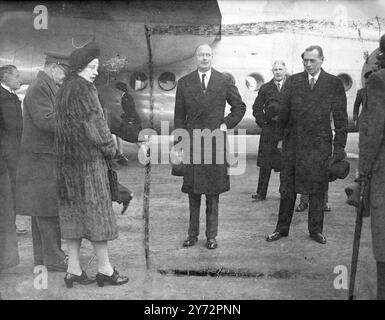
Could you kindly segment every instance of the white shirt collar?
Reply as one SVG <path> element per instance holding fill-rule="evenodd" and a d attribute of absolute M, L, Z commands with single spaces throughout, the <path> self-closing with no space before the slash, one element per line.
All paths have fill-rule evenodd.
<path fill-rule="evenodd" d="M 315 75 L 313 76 L 308 73 L 308 79 L 310 83 L 310 79 L 314 77 L 316 82 L 318 81 L 319 76 L 321 72 L 321 70 L 319 70 L 319 72 Z"/>
<path fill-rule="evenodd" d="M 281 88 L 284 81 L 284 79 L 283 79 L 279 81 L 278 81 L 274 79 L 274 83 L 277 84 L 279 83 L 281 86 Z"/>
<path fill-rule="evenodd" d="M 9 92 L 12 93 L 14 93 L 8 86 L 2 83 L 0 85 Z"/>
<path fill-rule="evenodd" d="M 205 80 L 206 84 L 208 83 L 211 76 L 211 72 L 212 72 L 211 68 L 206 72 L 203 73 L 207 75 L 206 76 Z M 199 76 L 201 81 L 202 77 L 203 72 L 200 72 L 198 69 Z"/>

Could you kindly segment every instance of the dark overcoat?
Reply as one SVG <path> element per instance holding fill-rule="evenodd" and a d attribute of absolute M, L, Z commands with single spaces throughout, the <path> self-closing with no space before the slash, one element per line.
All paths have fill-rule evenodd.
<path fill-rule="evenodd" d="M 328 185 L 327 162 L 332 153 L 333 147 L 335 151 L 343 150 L 346 144 L 348 119 L 347 114 L 346 95 L 342 81 L 337 77 L 327 73 L 322 70 L 312 91 L 310 87 L 307 72 L 298 73 L 289 78 L 282 93 L 282 113 L 280 119 L 280 126 L 283 137 L 283 148 L 282 152 L 283 168 L 281 172 L 280 193 L 292 192 L 294 178 L 294 192 L 302 194 L 314 194 L 326 192 Z M 330 122 L 331 113 L 334 121 L 335 131 L 334 141 Z"/>
<path fill-rule="evenodd" d="M 23 125 L 21 103 L 17 95 L 9 92 L 0 85 L 0 103 L 1 115 L 2 119 L 0 122 L 2 134 L 1 145 L 2 143 L 2 152 L 6 157 L 8 159 L 16 165 L 18 158 L 20 144 L 22 135 Z"/>
<path fill-rule="evenodd" d="M 183 179 L 182 192 L 189 193 L 214 195 L 222 193 L 230 189 L 230 184 L 228 172 L 227 173 L 228 166 L 225 155 L 226 138 L 224 133 L 216 139 L 214 139 L 211 152 L 212 164 L 204 164 L 205 159 L 204 154 L 204 144 L 201 140 L 201 149 L 193 148 L 194 143 L 193 138 L 193 129 L 207 129 L 211 131 L 218 129 L 222 123 L 226 124 L 228 129 L 234 128 L 241 120 L 245 113 L 246 107 L 242 100 L 236 87 L 226 76 L 212 68 L 211 76 L 205 94 L 203 91 L 197 70 L 181 78 L 178 82 L 175 105 L 175 114 L 174 129 L 184 128 L 188 132 L 190 139 L 190 164 L 186 165 L 186 170 Z M 193 164 L 194 151 L 201 154 L 201 164 Z M 225 113 L 226 101 L 231 106 L 230 113 L 225 117 Z M 216 143 L 223 143 L 221 148 L 217 152 L 216 147 Z"/>
<path fill-rule="evenodd" d="M 360 118 L 359 149 L 359 173 L 366 175 L 371 174 L 370 187 L 370 208 L 371 220 L 372 244 L 375 260 L 385 262 L 385 68 L 369 76 L 367 84 L 367 107 L 362 109 Z"/>
<path fill-rule="evenodd" d="M 106 157 L 111 158 L 115 153 L 115 145 L 103 113 L 95 86 L 90 82 L 77 75 L 71 75 L 65 79 L 56 96 L 55 109 L 55 118 L 57 122 L 55 133 L 55 146 L 57 157 L 57 174 L 60 226 L 63 239 L 76 239 L 85 238 L 91 241 L 103 241 L 115 239 L 118 235 L 116 220 L 112 207 L 110 188 L 107 171 Z"/>
<path fill-rule="evenodd" d="M 6 167 L 4 158 L 1 153 L 1 145 L 0 148 L 0 270 L 18 265 L 19 264 L 18 245 L 15 223 L 11 187 Z M 0 130 L 0 140 L 2 134 Z"/>
<path fill-rule="evenodd" d="M 257 166 L 261 167 L 272 168 L 277 162 L 273 160 L 277 157 L 279 151 L 277 148 L 278 143 L 277 136 L 277 122 L 266 118 L 266 113 L 269 100 L 273 98 L 279 99 L 281 95 L 280 90 L 279 92 L 273 79 L 260 87 L 258 94 L 253 105 L 253 115 L 255 118 L 258 125 L 262 130 L 261 132 L 257 158 Z M 282 93 L 283 88 L 281 90 Z"/>
<path fill-rule="evenodd" d="M 363 107 L 366 103 L 366 89 L 365 87 L 358 90 L 356 96 L 353 109 L 353 115 L 359 116 L 359 109 L 362 104 Z"/>
<path fill-rule="evenodd" d="M 35 216 L 58 216 L 58 211 L 56 185 L 56 163 L 54 143 L 54 133 L 55 127 L 54 108 L 55 98 L 58 88 L 53 80 L 45 72 L 40 71 L 35 79 L 28 88 L 23 102 L 24 106 L 23 119 L 23 129 L 17 178 L 17 196 L 16 213 L 20 215 Z"/>

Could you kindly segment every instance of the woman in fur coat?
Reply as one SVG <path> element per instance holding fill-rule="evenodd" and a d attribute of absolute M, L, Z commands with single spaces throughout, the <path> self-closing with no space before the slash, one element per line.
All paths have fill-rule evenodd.
<path fill-rule="evenodd" d="M 57 124 L 55 136 L 57 159 L 58 190 L 60 226 L 63 239 L 67 240 L 69 259 L 67 273 L 64 280 L 68 288 L 72 287 L 74 282 L 82 284 L 89 284 L 96 281 L 87 276 L 81 268 L 79 258 L 81 242 L 83 238 L 91 241 L 98 259 L 98 272 L 95 279 L 100 287 L 106 283 L 114 285 L 124 284 L 128 281 L 127 277 L 122 276 L 110 265 L 107 246 L 107 241 L 116 239 L 118 235 L 116 219 L 112 207 L 106 159 L 110 159 L 115 155 L 116 151 L 113 139 L 106 122 L 98 97 L 97 91 L 93 83 L 98 72 L 100 48 L 94 43 L 90 43 L 84 47 L 76 50 L 70 56 L 70 71 L 58 92 L 56 98 L 55 111 Z"/>

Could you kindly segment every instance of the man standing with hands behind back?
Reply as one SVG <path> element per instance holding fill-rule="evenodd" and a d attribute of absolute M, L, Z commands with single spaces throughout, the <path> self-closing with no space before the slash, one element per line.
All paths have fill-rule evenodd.
<path fill-rule="evenodd" d="M 236 87 L 229 78 L 211 67 L 213 56 L 211 47 L 204 43 L 196 49 L 197 70 L 181 78 L 178 82 L 176 94 L 174 128 L 181 128 L 187 130 L 190 138 L 190 164 L 185 165 L 186 169 L 184 173 L 182 191 L 189 194 L 189 204 L 190 218 L 188 234 L 188 238 L 184 241 L 183 246 L 188 247 L 192 246 L 197 242 L 199 233 L 199 218 L 202 193 L 206 195 L 206 248 L 211 249 L 217 248 L 216 238 L 218 226 L 219 194 L 230 190 L 230 184 L 225 155 L 226 138 L 225 133 L 227 129 L 232 129 L 240 122 L 244 115 L 246 107 L 242 100 Z M 211 164 L 205 164 L 206 151 L 201 143 L 201 148 L 193 148 L 196 137 L 193 133 L 194 129 L 207 130 L 211 132 L 221 130 L 221 138 L 210 141 Z M 198 164 L 193 162 L 193 155 L 201 155 L 205 153 Z M 231 106 L 230 113 L 225 117 L 226 101 Z M 218 149 L 218 147 L 219 143 L 223 143 Z M 212 136 L 217 138 L 214 132 Z M 222 162 L 217 160 L 222 158 Z"/>
<path fill-rule="evenodd" d="M 255 118 L 257 123 L 262 130 L 260 137 L 257 160 L 257 164 L 260 168 L 259 173 L 258 185 L 256 193 L 252 195 L 252 198 L 257 201 L 265 201 L 272 168 L 275 166 L 274 160 L 279 155 L 277 133 L 277 117 L 273 111 L 274 110 L 268 110 L 273 108 L 273 103 L 279 101 L 283 86 L 286 80 L 286 67 L 284 61 L 274 61 L 272 69 L 273 79 L 260 87 L 258 94 L 253 105 L 253 115 Z M 280 170 L 277 168 L 273 168 L 277 171 Z"/>
<path fill-rule="evenodd" d="M 283 137 L 282 155 L 283 165 L 281 176 L 280 192 L 281 196 L 278 221 L 275 231 L 267 237 L 266 241 L 274 241 L 288 235 L 291 222 L 297 193 L 309 194 L 309 205 L 308 228 L 311 239 L 322 244 L 326 244 L 326 238 L 322 235 L 324 214 L 323 210 L 324 196 L 328 186 L 328 169 L 331 164 L 346 158 L 345 148 L 347 137 L 347 126 L 348 122 L 345 90 L 342 81 L 336 77 L 325 72 L 321 67 L 324 60 L 322 48 L 318 46 L 309 46 L 302 55 L 305 71 L 294 75 L 288 79 L 282 97 L 282 111 L 279 123 Z M 335 129 L 334 141 L 330 124 L 330 117 L 332 113 Z"/>

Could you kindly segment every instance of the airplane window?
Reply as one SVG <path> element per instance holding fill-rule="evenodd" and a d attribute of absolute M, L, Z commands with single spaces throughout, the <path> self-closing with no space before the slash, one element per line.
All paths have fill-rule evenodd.
<path fill-rule="evenodd" d="M 352 86 L 352 79 L 349 74 L 343 73 L 339 74 L 336 76 L 343 82 L 345 89 L 345 91 L 348 91 Z"/>
<path fill-rule="evenodd" d="M 138 91 L 142 90 L 146 88 L 148 84 L 148 78 L 146 74 L 142 72 L 135 72 L 131 75 L 130 80 L 130 85 L 133 90 Z"/>
<path fill-rule="evenodd" d="M 169 91 L 175 88 L 177 83 L 175 74 L 171 72 L 164 72 L 159 76 L 158 81 L 158 83 L 161 89 L 166 90 L 164 91 Z"/>
<path fill-rule="evenodd" d="M 235 86 L 236 80 L 235 82 L 235 78 L 231 73 L 227 72 L 223 72 L 223 73 L 226 77 L 230 79 L 230 80 Z"/>
<path fill-rule="evenodd" d="M 264 85 L 264 80 L 262 76 L 258 73 L 253 73 L 246 77 L 246 78 L 245 82 L 248 89 L 252 91 L 258 91 L 260 88 L 263 83 Z"/>

